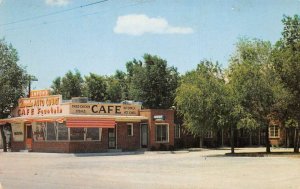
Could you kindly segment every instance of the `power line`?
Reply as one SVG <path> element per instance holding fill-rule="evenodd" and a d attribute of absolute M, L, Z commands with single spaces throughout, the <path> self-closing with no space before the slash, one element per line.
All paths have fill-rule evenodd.
<path fill-rule="evenodd" d="M 0 26 L 5 26 L 9 25 L 16 24 L 29 21 L 32 20 L 41 18 L 55 15 L 63 13 L 70 11 L 74 11 L 72 10 L 83 8 L 97 4 L 107 2 L 105 1 L 110 1 L 108 0 L 102 0 L 100 1 L 99 1 L 83 5 L 67 9 L 63 10 L 50 13 L 42 15 L 31 17 L 26 18 L 19 20 L 15 21 L 2 24 L 0 24 Z"/>
<path fill-rule="evenodd" d="M 7 29 L 4 29 L 4 31 L 12 31 L 16 30 L 23 29 L 31 28 L 46 25 L 53 24 L 61 22 L 68 20 L 78 19 L 84 17 L 100 14 L 98 13 L 107 13 L 111 11 L 109 10 L 107 11 L 97 11 L 95 12 L 82 15 L 76 17 L 68 18 L 61 19 L 49 22 L 45 21 L 41 23 L 36 24 L 28 26 L 29 25 L 22 27 L 15 27 Z M 140 2 L 128 5 L 117 7 L 116 6 L 115 10 L 118 9 L 129 7 L 136 6 L 143 3 L 146 3 L 147 1 L 145 2 Z M 150 2 L 149 0 L 148 2 Z"/>

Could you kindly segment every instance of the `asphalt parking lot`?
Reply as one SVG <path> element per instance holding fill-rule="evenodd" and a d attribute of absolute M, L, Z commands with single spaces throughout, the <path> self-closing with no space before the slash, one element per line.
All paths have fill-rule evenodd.
<path fill-rule="evenodd" d="M 128 154 L 108 155 L 104 156 L 100 154 L 59 154 L 37 153 L 6 153 L 0 152 L 0 181 L 3 189 L 12 189 L 27 188 L 38 189 L 69 188 L 76 189 L 83 188 L 87 189 L 94 188 L 120 188 L 124 189 L 131 188 L 226 188 L 270 188 L 274 189 L 279 188 L 300 188 L 300 160 L 299 156 L 291 157 L 226 157 L 222 155 L 230 151 L 225 149 L 223 150 L 209 150 L 190 152 L 169 153 L 151 152 L 130 155 Z M 253 149 L 262 151 L 265 149 Z"/>

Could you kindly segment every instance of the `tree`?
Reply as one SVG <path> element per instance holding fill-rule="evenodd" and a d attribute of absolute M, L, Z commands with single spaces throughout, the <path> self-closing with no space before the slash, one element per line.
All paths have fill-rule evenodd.
<path fill-rule="evenodd" d="M 3 38 L 0 42 L 0 94 L 1 98 L 0 105 L 0 118 L 6 118 L 9 114 L 13 107 L 16 107 L 17 101 L 21 96 L 25 96 L 24 93 L 26 89 L 28 82 L 28 76 L 25 69 L 18 65 L 17 63 L 19 59 L 16 51 L 11 44 L 7 44 Z M 2 134 L 3 142 L 4 145 L 6 143 L 5 138 L 3 134 L 3 127 L 0 128 Z M 6 146 L 5 145 L 4 151 L 6 151 Z"/>
<path fill-rule="evenodd" d="M 176 92 L 176 97 L 175 99 L 178 111 L 183 115 L 184 124 L 189 131 L 196 136 L 200 136 L 200 147 L 202 147 L 202 143 L 204 135 L 208 132 L 213 130 L 217 131 L 217 127 L 222 121 L 220 119 L 226 117 L 221 114 L 225 112 L 224 109 L 225 97 L 226 93 L 225 88 L 225 82 L 222 71 L 220 67 L 217 63 L 215 64 L 210 61 L 203 60 L 198 64 L 197 69 L 186 73 L 182 78 L 181 82 Z"/>
<path fill-rule="evenodd" d="M 52 90 L 51 93 L 54 94 L 62 94 L 61 78 L 62 77 L 58 77 L 54 79 L 51 86 Z"/>
<path fill-rule="evenodd" d="M 89 76 L 85 76 L 85 80 L 84 84 L 86 89 L 85 96 L 86 96 L 91 100 L 95 101 L 102 102 L 106 100 L 107 96 L 106 89 L 107 91 L 107 85 L 104 77 L 101 76 L 96 74 L 90 73 L 90 75 Z"/>
<path fill-rule="evenodd" d="M 126 66 L 127 68 L 129 84 L 129 96 L 134 100 L 138 101 L 142 101 L 145 108 L 169 108 L 174 105 L 175 91 L 176 90 L 179 76 L 176 68 L 167 66 L 167 61 L 160 58 L 161 57 L 145 54 L 143 58 L 144 58 L 144 62 L 135 60 L 128 62 Z"/>
<path fill-rule="evenodd" d="M 52 86 L 51 86 L 53 95 L 54 94 L 61 94 L 64 100 L 65 99 L 70 99 L 73 97 L 77 97 L 82 96 L 83 92 L 83 80 L 79 71 L 77 70 L 76 69 L 74 75 L 72 71 L 68 71 L 65 75 L 65 76 L 61 78 L 59 77 L 54 80 Z"/>
<path fill-rule="evenodd" d="M 242 108 L 242 112 L 237 123 L 239 128 L 246 128 L 251 129 L 256 128 L 259 126 L 265 130 L 266 137 L 266 152 L 270 152 L 269 133 L 268 127 L 270 120 L 270 115 L 274 110 L 283 108 L 285 107 L 288 95 L 285 89 L 282 85 L 271 63 L 271 57 L 272 47 L 270 43 L 265 41 L 241 39 L 237 44 L 236 51 L 232 57 L 230 63 L 228 76 L 229 84 L 234 91 L 234 95 L 237 100 L 237 104 Z"/>
<path fill-rule="evenodd" d="M 297 14 L 293 17 L 285 16 L 282 21 L 284 26 L 282 34 L 282 38 L 277 42 L 275 48 L 273 52 L 273 60 L 275 69 L 277 73 L 280 77 L 283 82 L 293 96 L 290 102 L 291 102 L 288 108 L 289 109 L 287 117 L 290 117 L 300 122 L 300 101 L 299 97 L 300 93 L 300 87 L 299 83 L 300 79 L 300 18 Z M 294 152 L 299 152 L 299 130 L 297 126 L 295 129 L 296 137 L 294 137 Z"/>
<path fill-rule="evenodd" d="M 122 88 L 119 80 L 114 77 L 116 76 L 110 76 L 106 78 L 107 88 L 106 92 L 107 94 L 107 99 L 105 100 L 112 102 L 121 102 L 123 100 L 122 97 Z"/>

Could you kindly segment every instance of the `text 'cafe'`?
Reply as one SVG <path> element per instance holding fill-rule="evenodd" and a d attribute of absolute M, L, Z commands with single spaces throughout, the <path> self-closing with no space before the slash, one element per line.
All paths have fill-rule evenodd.
<path fill-rule="evenodd" d="M 32 90 L 29 98 L 23 98 L 19 99 L 18 107 L 12 113 L 11 118 L 4 119 L 0 120 L 0 124 L 10 124 L 12 132 L 11 137 L 11 151 L 27 150 L 35 152 L 62 152 L 66 153 L 87 152 L 105 152 L 111 149 L 125 150 L 134 150 L 142 148 L 154 148 L 158 149 L 162 144 L 171 149 L 174 145 L 174 111 L 171 109 L 141 109 L 141 104 L 137 103 L 114 103 L 88 102 L 86 98 L 74 98 L 69 101 L 63 101 L 61 95 L 49 95 L 49 90 Z"/>

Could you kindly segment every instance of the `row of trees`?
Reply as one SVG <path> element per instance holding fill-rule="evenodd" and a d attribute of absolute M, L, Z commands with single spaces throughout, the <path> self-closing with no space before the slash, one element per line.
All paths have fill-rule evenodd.
<path fill-rule="evenodd" d="M 294 151 L 299 152 L 298 124 L 300 120 L 300 102 L 299 98 L 300 86 L 300 20 L 298 16 L 292 17 L 285 17 L 282 21 L 284 25 L 284 29 L 282 33 L 282 37 L 273 47 L 269 41 L 241 39 L 236 45 L 236 49 L 230 59 L 228 69 L 223 69 L 216 63 L 209 61 L 202 61 L 195 70 L 186 73 L 183 77 L 180 85 L 177 90 L 176 103 L 181 114 L 183 114 L 184 122 L 189 130 L 202 138 L 207 131 L 212 130 L 217 130 L 221 127 L 231 127 L 232 133 L 231 139 L 232 153 L 234 152 L 233 143 L 233 132 L 235 128 L 239 129 L 242 128 L 252 130 L 259 128 L 265 130 L 266 136 L 266 151 L 270 153 L 268 126 L 271 121 L 279 121 L 287 127 L 293 127 L 295 135 Z"/>
<path fill-rule="evenodd" d="M 268 127 L 271 121 L 280 121 L 284 125 L 293 129 L 295 134 L 294 151 L 299 152 L 298 142 L 298 124 L 300 120 L 300 101 L 298 97 L 300 92 L 300 52 L 300 20 L 298 15 L 292 17 L 285 16 L 282 21 L 284 26 L 281 39 L 274 45 L 267 41 L 259 40 L 240 39 L 236 45 L 236 49 L 230 58 L 228 68 L 223 68 L 216 62 L 202 60 L 195 70 L 189 71 L 180 78 L 176 68 L 167 66 L 167 62 L 159 57 L 145 54 L 142 61 L 134 59 L 126 64 L 126 72 L 118 71 L 112 76 L 102 76 L 92 73 L 82 78 L 78 70 L 74 74 L 70 71 L 63 77 L 54 79 L 52 87 L 53 93 L 62 94 L 65 99 L 69 99 L 73 96 L 88 96 L 91 100 L 119 102 L 125 100 L 142 101 L 145 108 L 169 108 L 175 104 L 178 111 L 183 116 L 184 124 L 189 131 L 202 139 L 207 132 L 213 130 L 217 131 L 221 128 L 231 128 L 231 135 L 232 153 L 234 152 L 233 135 L 234 130 L 243 128 L 251 132 L 259 128 L 266 131 L 266 151 L 270 152 Z"/>
<path fill-rule="evenodd" d="M 175 92 L 177 87 L 179 76 L 176 68 L 167 66 L 167 61 L 155 56 L 145 54 L 142 61 L 135 59 L 126 63 L 127 72 L 118 71 L 112 76 L 103 76 L 91 73 L 83 78 L 77 69 L 74 73 L 70 71 L 65 74 L 65 76 L 56 78 L 51 86 L 53 94 L 62 94 L 64 99 L 71 99 L 71 97 L 84 96 L 88 97 L 91 101 L 105 102 L 103 101 L 120 102 L 126 100 L 133 100 L 143 102 L 143 106 L 146 108 L 170 108 L 173 104 L 175 96 Z"/>

